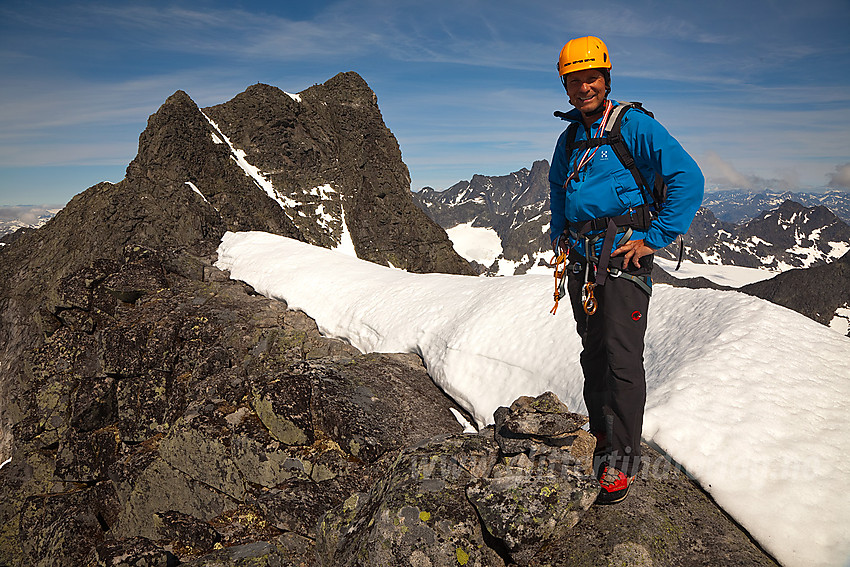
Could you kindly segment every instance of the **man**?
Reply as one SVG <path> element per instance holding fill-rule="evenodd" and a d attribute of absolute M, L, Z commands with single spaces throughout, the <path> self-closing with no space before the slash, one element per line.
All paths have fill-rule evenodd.
<path fill-rule="evenodd" d="M 583 393 L 590 419 L 590 431 L 597 437 L 597 474 L 602 487 L 596 503 L 609 504 L 624 500 L 640 466 L 640 443 L 646 392 L 643 354 L 654 251 L 668 245 L 687 230 L 702 200 L 705 181 L 696 163 L 667 131 L 646 112 L 607 98 L 611 88 L 611 63 L 606 45 L 595 36 L 570 40 L 562 49 L 557 67 L 573 109 L 567 113 L 555 113 L 571 124 L 557 142 L 550 171 L 551 233 L 554 252 L 569 251 L 568 290 L 583 349 L 580 358 L 585 381 Z M 616 123 L 635 166 L 629 169 L 624 164 L 622 145 L 614 145 L 608 131 Z M 667 187 L 663 203 L 654 203 L 652 181 L 658 173 Z"/>

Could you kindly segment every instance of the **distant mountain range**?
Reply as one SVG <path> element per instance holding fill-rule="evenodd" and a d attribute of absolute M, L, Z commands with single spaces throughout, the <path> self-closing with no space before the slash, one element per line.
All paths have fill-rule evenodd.
<path fill-rule="evenodd" d="M 501 241 L 501 256 L 491 265 L 486 266 L 478 265 L 480 271 L 489 271 L 495 274 L 516 273 L 526 273 L 528 269 L 551 256 L 548 229 L 550 219 L 549 206 L 548 161 L 536 161 L 530 170 L 525 168 L 505 176 L 492 176 L 476 175 L 469 181 L 461 181 L 444 191 L 438 191 L 427 187 L 414 194 L 414 199 L 432 219 L 445 229 L 450 229 L 459 225 L 468 224 L 472 227 L 493 230 Z"/>
<path fill-rule="evenodd" d="M 59 211 L 62 207 L 26 206 L 9 206 L 7 207 L 0 207 L 0 243 L 6 244 L 9 240 L 6 236 L 22 228 L 29 228 L 34 229 L 43 225 Z"/>
<path fill-rule="evenodd" d="M 850 192 L 833 190 L 821 193 L 799 192 L 762 192 L 756 193 L 742 189 L 707 191 L 702 205 L 709 210 L 720 220 L 737 224 L 751 220 L 759 216 L 762 212 L 772 210 L 789 200 L 799 203 L 807 207 L 823 206 L 827 208 L 846 223 L 850 223 Z"/>
<path fill-rule="evenodd" d="M 712 211 L 705 207 L 700 209 L 684 239 L 684 257 L 696 263 L 731 265 L 784 271 L 793 268 L 805 268 L 825 264 L 841 257 L 850 250 L 850 227 L 824 206 L 806 207 L 794 201 L 786 200 L 773 209 L 762 212 L 754 219 L 738 225 L 718 220 Z M 657 253 L 662 257 L 673 259 L 677 257 L 678 249 L 675 244 Z"/>
<path fill-rule="evenodd" d="M 834 191 L 822 194 L 804 193 L 747 193 L 739 190 L 708 192 L 685 239 L 684 258 L 697 262 L 783 270 L 821 265 L 837 259 L 850 249 L 850 227 L 832 209 L 844 210 L 850 219 L 850 193 Z M 530 170 L 524 168 L 505 176 L 476 175 L 469 181 L 462 181 L 441 192 L 426 187 L 414 197 L 426 213 L 446 230 L 465 224 L 478 229 L 493 231 L 502 242 L 501 252 L 493 263 L 479 268 L 493 275 L 509 275 L 525 273 L 534 266 L 544 264 L 551 256 L 548 230 L 550 219 L 549 206 L 548 161 L 537 161 Z M 678 247 L 675 243 L 657 255 L 671 259 L 678 256 Z M 807 203 L 796 202 L 789 198 L 801 196 Z"/>

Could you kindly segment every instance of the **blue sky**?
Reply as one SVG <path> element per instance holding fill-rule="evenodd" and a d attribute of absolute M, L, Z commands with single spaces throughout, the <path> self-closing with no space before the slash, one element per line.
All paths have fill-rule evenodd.
<path fill-rule="evenodd" d="M 349 69 L 360 73 L 376 93 L 386 123 L 398 139 L 415 191 L 426 185 L 442 189 L 477 173 L 500 176 L 549 158 L 563 123 L 552 117 L 552 110 L 570 108 L 554 70 L 560 47 L 573 36 L 598 35 L 608 44 L 612 60 L 613 98 L 642 101 L 699 162 L 710 184 L 796 190 L 829 187 L 850 188 L 850 5 L 847 0 L 699 2 L 610 1 L 578 7 L 573 2 L 493 0 L 240 2 L 68 1 L 21 2 L 3 0 L 0 9 L 0 205 L 61 204 L 99 180 L 119 181 L 137 150 L 138 138 L 148 119 L 172 92 L 182 88 L 202 107 L 227 101 L 253 83 L 264 82 L 294 93 Z"/>

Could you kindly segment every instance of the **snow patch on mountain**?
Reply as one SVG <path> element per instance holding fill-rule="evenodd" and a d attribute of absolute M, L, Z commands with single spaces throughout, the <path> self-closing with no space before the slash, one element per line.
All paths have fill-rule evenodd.
<path fill-rule="evenodd" d="M 772 278 L 776 275 L 778 271 L 761 268 L 749 268 L 737 266 L 720 265 L 704 263 L 700 264 L 685 260 L 677 271 L 676 269 L 677 261 L 660 258 L 655 258 L 655 263 L 665 270 L 668 274 L 678 279 L 685 279 L 703 277 L 720 285 L 736 288 L 752 283 Z"/>
<path fill-rule="evenodd" d="M 333 248 L 333 250 L 355 258 L 357 257 L 356 251 L 346 219 L 345 208 L 343 204 L 341 217 L 342 229 L 339 244 Z"/>
<path fill-rule="evenodd" d="M 225 136 L 216 123 L 210 118 L 206 114 L 202 113 L 211 126 L 215 129 L 216 133 L 227 145 L 231 151 L 231 157 L 247 175 L 253 179 L 259 188 L 265 191 L 270 198 L 277 202 L 291 220 L 293 218 L 288 209 L 294 208 L 297 203 L 291 199 L 279 193 L 274 187 L 271 181 L 265 177 L 259 169 L 248 162 L 244 151 L 235 147 L 227 136 Z"/>
<path fill-rule="evenodd" d="M 846 303 L 843 307 L 838 308 L 833 318 L 829 323 L 829 327 L 834 330 L 845 336 L 850 336 L 850 303 Z"/>
<path fill-rule="evenodd" d="M 456 252 L 469 261 L 475 261 L 485 266 L 490 266 L 502 252 L 501 240 L 496 232 L 490 228 L 473 226 L 473 221 L 452 227 L 446 230 Z"/>
<path fill-rule="evenodd" d="M 186 181 L 185 184 L 189 186 L 194 192 L 201 196 L 201 197 L 204 201 L 205 202 L 209 204 L 209 202 L 203 194 L 194 183 L 190 181 Z"/>

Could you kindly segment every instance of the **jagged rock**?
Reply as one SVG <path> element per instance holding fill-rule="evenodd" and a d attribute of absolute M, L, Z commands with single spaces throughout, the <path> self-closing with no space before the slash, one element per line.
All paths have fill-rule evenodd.
<path fill-rule="evenodd" d="M 178 565 L 178 559 L 174 554 L 148 539 L 141 537 L 136 537 L 124 540 L 107 540 L 97 546 L 89 556 L 90 564 L 100 567 L 170 567 Z"/>
<path fill-rule="evenodd" d="M 159 537 L 169 543 L 168 547 L 177 555 L 182 557 L 202 554 L 213 550 L 216 544 L 220 542 L 223 537 L 212 526 L 190 515 L 172 511 L 155 514 L 161 523 L 158 529 Z"/>
<path fill-rule="evenodd" d="M 104 541 L 105 534 L 116 521 L 116 513 L 119 506 L 114 489 L 110 483 L 99 483 L 89 488 L 77 488 L 64 492 L 40 494 L 29 497 L 20 511 L 19 538 L 22 565 L 81 565 L 90 554 L 93 547 Z"/>
<path fill-rule="evenodd" d="M 240 470 L 231 457 L 230 432 L 223 419 L 216 419 L 217 414 L 210 416 L 197 416 L 193 418 L 182 418 L 169 428 L 168 433 L 159 441 L 158 453 L 168 465 L 202 483 L 238 501 L 244 500 L 246 491 L 245 482 Z"/>
<path fill-rule="evenodd" d="M 472 273 L 467 263 L 455 253 L 446 234 L 413 204 L 409 190 L 409 177 L 396 141 L 383 122 L 374 94 L 356 73 L 345 73 L 305 91 L 300 104 L 275 87 L 256 85 L 223 105 L 206 110 L 233 139 L 233 148 L 185 92 L 177 91 L 151 116 L 139 139 L 139 150 L 120 183 L 100 183 L 79 194 L 38 231 L 29 231 L 0 249 L 6 276 L 0 282 L 0 357 L 8 363 L 0 377 L 0 457 L 12 454 L 12 426 L 21 410 L 15 406 L 19 385 L 27 390 L 29 379 L 25 354 L 61 328 L 96 333 L 116 311 L 134 305 L 164 286 L 161 273 L 151 272 L 146 253 L 133 253 L 138 248 L 157 249 L 160 263 L 172 273 L 197 280 L 221 277 L 212 267 L 217 246 L 225 230 L 260 230 L 328 246 L 339 244 L 344 220 L 361 258 L 420 272 Z M 136 375 L 132 353 L 151 348 L 152 344 L 135 344 L 125 331 L 105 338 L 126 341 L 130 350 L 124 360 L 107 360 L 109 374 L 117 376 L 133 375 L 144 386 L 143 377 Z M 168 408 L 141 408 L 139 439 L 161 425 Z M 263 187 L 262 176 L 280 183 L 278 194 Z M 236 162 L 247 155 L 259 173 Z M 292 209 L 288 191 L 299 193 L 299 206 Z M 171 387 L 155 375 L 156 388 Z M 326 200 L 318 188 L 332 185 Z M 111 268 L 118 261 L 124 273 Z M 64 279 L 77 272 L 77 279 Z"/>
<path fill-rule="evenodd" d="M 540 438 L 548 438 L 557 437 L 577 430 L 588 422 L 588 418 L 582 415 L 569 412 L 568 408 L 551 392 L 547 392 L 535 398 L 527 397 L 521 397 L 511 404 L 510 412 L 497 431 L 501 434 L 507 432 L 517 435 L 527 435 Z"/>
<path fill-rule="evenodd" d="M 563 538 L 578 522 L 581 514 L 591 506 L 599 492 L 599 483 L 592 474 L 592 463 L 595 441 L 589 433 L 580 429 L 587 421 L 586 417 L 572 412 L 550 391 L 535 398 L 524 396 L 517 399 L 508 407 L 499 407 L 494 415 L 493 437 L 499 448 L 500 461 L 487 476 L 483 476 L 467 487 L 467 495 L 488 532 L 504 543 L 514 561 L 524 565 L 551 541 Z"/>
<path fill-rule="evenodd" d="M 317 550 L 321 565 L 400 564 L 417 564 L 422 553 L 434 566 L 483 561 L 488 566 L 512 560 L 524 565 L 551 540 L 564 537 L 595 499 L 599 489 L 598 480 L 585 472 L 586 466 L 566 451 L 551 446 L 547 453 L 520 454 L 505 465 L 505 454 L 496 442 L 500 425 L 477 436 L 438 437 L 403 451 L 390 470 L 371 491 L 352 496 L 322 519 Z M 547 393 L 537 398 L 520 398 L 507 410 L 524 425 L 530 422 L 519 418 L 532 414 L 561 417 L 570 429 L 581 427 L 583 419 L 567 410 L 553 394 Z M 546 437 L 534 430 L 538 440 Z"/>
<path fill-rule="evenodd" d="M 494 471 L 492 478 L 480 478 L 467 488 L 467 495 L 487 529 L 492 535 L 505 542 L 514 560 L 524 566 L 545 545 L 568 537 L 568 532 L 578 523 L 581 516 L 593 503 L 599 491 L 598 481 L 592 476 L 586 475 L 572 467 L 561 465 L 555 471 L 542 473 L 535 469 L 501 466 L 501 471 Z"/>
<path fill-rule="evenodd" d="M 377 565 L 418 564 L 426 556 L 432 565 L 480 564 L 498 565 L 513 561 L 524 565 L 547 544 L 566 535 L 596 498 L 599 490 L 598 480 L 585 473 L 585 467 L 567 452 L 553 447 L 547 455 L 535 454 L 533 460 L 524 453 L 505 463 L 506 457 L 494 438 L 494 429 L 488 428 L 476 436 L 436 437 L 403 451 L 387 474 L 370 491 L 354 494 L 322 519 L 317 550 L 320 565 Z M 538 398 L 522 398 L 512 405 L 517 416 L 532 413 L 563 417 L 581 423 L 580 417 L 567 411 L 554 394 L 548 393 Z"/>
<path fill-rule="evenodd" d="M 284 209 L 308 242 L 332 248 L 340 243 L 344 228 L 348 228 L 357 257 L 385 265 L 389 264 L 414 272 L 440 272 L 472 274 L 470 266 L 455 253 L 446 233 L 414 204 L 410 190 L 410 176 L 395 138 L 384 124 L 375 95 L 359 75 L 349 72 L 339 74 L 323 84 L 311 87 L 294 97 L 273 86 L 256 83 L 227 103 L 203 109 L 234 145 L 244 151 L 248 162 L 262 170 L 280 194 Z"/>
<path fill-rule="evenodd" d="M 383 565 L 431 565 L 435 567 L 463 565 L 505 565 L 504 561 L 497 552 L 488 546 L 476 515 L 466 496 L 466 485 L 477 478 L 472 473 L 488 473 L 497 459 L 497 447 L 490 438 L 482 436 L 458 435 L 446 438 L 435 438 L 402 452 L 385 476 L 367 493 L 352 494 L 340 507 L 328 513 L 321 521 L 317 549 L 319 566 Z"/>
<path fill-rule="evenodd" d="M 300 567 L 303 563 L 294 563 L 287 558 L 288 553 L 273 542 L 259 541 L 236 546 L 229 547 L 181 564 L 186 567 Z"/>
<path fill-rule="evenodd" d="M 310 445 L 315 439 L 311 421 L 310 408 L 312 389 L 309 377 L 295 373 L 281 373 L 259 382 L 253 392 L 252 406 L 257 415 L 275 439 L 286 445 Z"/>
<path fill-rule="evenodd" d="M 573 413 L 551 392 L 547 392 L 535 398 L 522 397 L 513 402 L 510 407 L 499 407 L 494 414 L 495 425 L 494 430 L 495 439 L 504 455 L 509 456 L 524 454 L 531 460 L 545 456 L 554 461 L 560 461 L 578 464 L 586 474 L 592 474 L 593 452 L 595 445 L 595 438 L 581 427 L 587 423 L 588 417 Z"/>
<path fill-rule="evenodd" d="M 739 288 L 742 292 L 762 298 L 797 311 L 823 324 L 829 325 L 841 307 L 846 309 L 850 303 L 850 252 L 830 264 L 803 269 L 795 269 L 784 272 L 770 279 L 750 284 Z"/>

